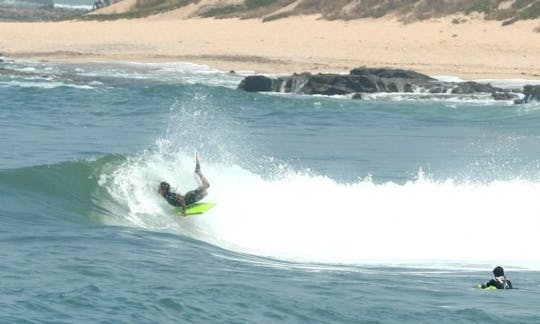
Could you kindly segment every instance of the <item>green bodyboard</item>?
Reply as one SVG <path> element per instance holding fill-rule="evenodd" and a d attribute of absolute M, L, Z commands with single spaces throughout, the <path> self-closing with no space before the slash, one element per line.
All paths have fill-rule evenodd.
<path fill-rule="evenodd" d="M 488 286 L 484 288 L 481 287 L 483 286 L 479 284 L 477 287 L 484 290 L 496 290 L 498 289 L 494 286 Z"/>
<path fill-rule="evenodd" d="M 202 203 L 197 203 L 187 206 L 186 211 L 186 216 L 191 215 L 203 214 L 212 208 L 216 205 L 216 203 L 208 202 L 200 202 Z M 177 206 L 176 210 L 180 213 L 181 213 L 182 208 Z"/>

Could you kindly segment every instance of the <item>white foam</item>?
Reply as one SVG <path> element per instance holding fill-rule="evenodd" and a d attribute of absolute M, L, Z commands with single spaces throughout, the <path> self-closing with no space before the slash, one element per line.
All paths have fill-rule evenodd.
<path fill-rule="evenodd" d="M 375 184 L 369 179 L 350 184 L 342 184 L 326 177 L 292 172 L 278 179 L 270 180 L 234 165 L 205 162 L 202 169 L 211 183 L 210 192 L 206 200 L 218 203 L 208 214 L 180 219 L 157 193 L 157 186 L 160 180 L 168 180 L 180 193 L 192 189 L 198 184 L 192 178 L 193 158 L 182 154 L 165 157 L 159 154 L 148 154 L 121 167 L 104 183 L 116 201 L 128 208 L 127 220 L 134 225 L 153 230 L 177 232 L 237 252 L 297 262 L 311 262 L 353 265 L 364 264 L 409 264 L 416 265 L 466 264 L 470 267 L 488 264 L 511 264 L 515 267 L 540 269 L 536 251 L 539 242 L 540 218 L 537 211 L 537 194 L 540 190 L 540 184 L 521 180 L 492 182 L 485 184 L 452 181 L 436 182 L 419 175 L 419 179 L 402 185 L 394 183 Z"/>
<path fill-rule="evenodd" d="M 114 77 L 150 80 L 158 80 L 164 82 L 182 82 L 188 84 L 195 84 L 200 83 L 209 85 L 220 86 L 235 88 L 240 81 L 241 75 L 237 74 L 233 74 L 208 67 L 208 66 L 185 62 L 149 63 L 127 62 L 114 62 L 112 63 L 97 63 L 85 66 L 78 66 L 75 72 L 80 75 L 92 77 Z"/>
<path fill-rule="evenodd" d="M 430 101 L 454 103 L 463 103 L 479 105 L 484 105 L 497 103 L 499 105 L 514 105 L 514 99 L 504 100 L 496 100 L 488 93 L 466 94 L 438 93 L 440 94 L 424 92 L 417 91 L 419 92 L 407 93 L 383 93 L 363 94 L 363 100 L 393 101 Z M 516 94 L 520 98 L 524 96 Z M 350 96 L 346 97 L 350 99 Z"/>
<path fill-rule="evenodd" d="M 453 82 L 460 83 L 458 82 L 462 82 L 466 81 L 456 76 L 453 76 L 441 75 L 439 76 L 432 76 L 432 78 L 434 78 L 440 81 L 445 82 Z"/>
<path fill-rule="evenodd" d="M 55 3 L 54 6 L 56 8 L 66 9 L 71 10 L 83 10 L 88 11 L 92 9 L 93 8 L 92 5 L 77 5 L 67 4 Z"/>
<path fill-rule="evenodd" d="M 476 79 L 471 81 L 479 83 L 486 84 L 490 84 L 495 87 L 500 87 L 506 89 L 522 89 L 526 85 L 536 85 L 540 84 L 540 79 L 530 79 L 514 78 L 509 79 Z M 439 81 L 446 82 L 453 82 L 458 83 L 468 81 L 458 77 L 454 76 L 439 75 L 441 76 L 431 76 Z"/>

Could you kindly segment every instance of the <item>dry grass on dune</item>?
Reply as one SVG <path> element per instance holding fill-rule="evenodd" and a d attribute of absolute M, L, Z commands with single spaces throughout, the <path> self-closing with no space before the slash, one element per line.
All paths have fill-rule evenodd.
<path fill-rule="evenodd" d="M 124 18 L 134 18 L 147 16 L 187 7 L 191 8 L 191 17 L 242 18 L 260 18 L 267 21 L 293 16 L 318 14 L 325 19 L 334 20 L 338 19 L 347 20 L 362 18 L 379 18 L 384 16 L 393 15 L 405 22 L 409 22 L 453 15 L 477 13 L 483 14 L 486 19 L 503 21 L 504 25 L 520 20 L 540 18 L 540 1 L 536 0 L 123 0 L 109 8 L 95 12 L 93 18 L 107 19 Z"/>

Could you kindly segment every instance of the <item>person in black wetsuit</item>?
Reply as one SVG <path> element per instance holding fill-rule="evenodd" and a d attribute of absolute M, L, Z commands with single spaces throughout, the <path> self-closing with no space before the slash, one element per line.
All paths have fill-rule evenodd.
<path fill-rule="evenodd" d="M 207 194 L 207 190 L 209 187 L 209 183 L 206 179 L 201 172 L 198 154 L 196 154 L 196 163 L 195 172 L 198 176 L 202 184 L 197 188 L 195 190 L 189 191 L 183 195 L 176 193 L 170 191 L 170 184 L 166 182 L 161 182 L 159 188 L 159 192 L 161 196 L 165 198 L 170 205 L 177 207 L 182 207 L 182 215 L 186 215 L 185 214 L 186 207 L 199 201 L 203 199 Z"/>
<path fill-rule="evenodd" d="M 490 288 L 490 287 L 494 287 L 498 289 L 512 289 L 512 285 L 511 281 L 506 278 L 503 268 L 499 266 L 498 266 L 493 270 L 494 278 L 487 282 L 478 286 L 483 289 Z"/>

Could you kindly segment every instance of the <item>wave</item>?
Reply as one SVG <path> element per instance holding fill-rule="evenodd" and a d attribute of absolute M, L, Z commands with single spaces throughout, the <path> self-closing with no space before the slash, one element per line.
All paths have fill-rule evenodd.
<path fill-rule="evenodd" d="M 207 200 L 219 203 L 212 211 L 202 216 L 179 218 L 174 212 L 156 193 L 158 180 L 167 179 L 181 191 L 185 191 L 196 185 L 188 171 L 192 166 L 191 156 L 180 153 L 169 160 L 157 155 L 129 162 L 114 172 L 108 182 L 111 195 L 129 208 L 129 221 L 138 226 L 153 230 L 171 230 L 233 251 L 297 262 L 318 262 L 338 264 L 422 264 L 460 261 L 468 264 L 501 263 L 532 267 L 540 266 L 533 250 L 538 243 L 537 235 L 540 225 L 536 210 L 536 193 L 540 191 L 540 183 L 521 180 L 495 181 L 488 183 L 456 182 L 451 179 L 442 182 L 431 180 L 420 173 L 418 179 L 401 185 L 391 182 L 376 184 L 369 179 L 347 184 L 339 183 L 329 177 L 287 170 L 280 175 L 257 174 L 239 166 L 213 162 L 203 164 L 203 170 L 212 183 Z"/>
<path fill-rule="evenodd" d="M 276 180 L 266 180 L 255 174 L 232 169 L 224 175 L 209 173 L 213 187 L 209 198 L 219 204 L 209 215 L 185 220 L 185 224 L 196 229 L 198 238 L 225 248 L 252 254 L 293 261 L 355 264 L 376 263 L 411 263 L 445 262 L 458 260 L 469 263 L 483 263 L 496 262 L 538 266 L 534 251 L 540 226 L 535 207 L 536 193 L 540 188 L 540 184 L 521 181 L 495 182 L 487 184 L 442 182 L 420 179 L 401 185 L 393 183 L 375 184 L 369 180 L 348 184 L 341 184 L 323 176 L 293 173 Z"/>
<path fill-rule="evenodd" d="M 217 162 L 203 163 L 203 171 L 212 183 L 207 200 L 217 202 L 217 206 L 205 215 L 183 218 L 179 218 L 156 192 L 158 180 L 166 180 L 183 192 L 197 185 L 188 171 L 192 166 L 191 156 L 180 154 L 169 160 L 157 155 L 135 161 L 129 161 L 102 181 L 116 201 L 126 206 L 129 211 L 127 219 L 135 225 L 150 230 L 165 230 L 180 233 L 237 252 L 296 262 L 309 262 L 339 264 L 420 264 L 425 265 L 457 263 L 472 265 L 498 263 L 538 269 L 540 265 L 534 251 L 539 242 L 538 235 L 540 224 L 536 209 L 537 194 L 540 190 L 540 183 L 520 180 L 494 181 L 490 183 L 456 182 L 450 179 L 443 182 L 433 181 L 420 174 L 418 179 L 401 185 L 391 182 L 376 184 L 369 179 L 347 184 L 337 182 L 327 177 L 292 171 L 287 171 L 276 178 L 254 173 L 235 165 L 229 165 Z"/>
<path fill-rule="evenodd" d="M 107 209 L 111 206 L 120 206 L 116 203 L 111 202 L 106 192 L 96 184 L 101 173 L 119 163 L 125 158 L 115 155 L 110 155 L 95 159 L 72 161 L 48 165 L 33 166 L 16 169 L 9 169 L 0 171 L 0 191 L 7 197 L 12 198 L 3 205 L 3 209 L 15 218 L 20 214 L 27 214 L 35 220 L 39 218 L 49 218 L 78 223 L 102 223 L 101 217 L 111 218 L 118 209 Z"/>
<path fill-rule="evenodd" d="M 76 161 L 4 171 L 0 172 L 0 189 L 19 198 L 18 204 L 30 204 L 27 208 L 38 211 L 41 217 L 55 218 L 70 222 L 111 225 L 132 226 L 147 230 L 181 234 L 234 252 L 300 263 L 320 263 L 350 265 L 387 265 L 446 266 L 450 264 L 476 268 L 480 265 L 506 264 L 527 269 L 540 269 L 535 250 L 539 242 L 540 221 L 536 206 L 540 183 L 521 180 L 497 181 L 482 183 L 432 180 L 420 173 L 417 179 L 401 184 L 390 182 L 376 184 L 369 178 L 350 183 L 340 183 L 328 177 L 283 168 L 280 174 L 257 174 L 238 165 L 205 159 L 201 167 L 212 184 L 207 199 L 218 204 L 207 214 L 182 218 L 157 194 L 157 183 L 167 179 L 180 193 L 192 189 L 197 183 L 189 170 L 193 167 L 193 155 L 180 151 L 167 156 L 157 152 L 144 152 L 140 156 L 126 157 L 111 155 L 92 160 Z"/>

